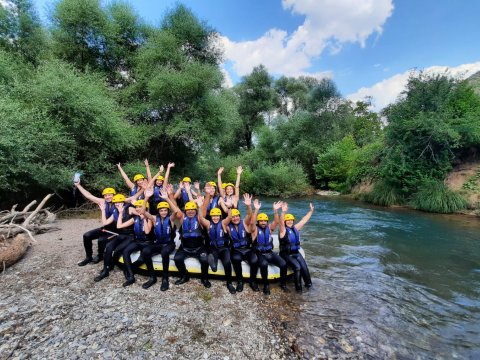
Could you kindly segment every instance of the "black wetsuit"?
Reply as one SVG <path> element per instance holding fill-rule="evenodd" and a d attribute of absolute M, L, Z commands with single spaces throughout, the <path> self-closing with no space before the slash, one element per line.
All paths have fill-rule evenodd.
<path fill-rule="evenodd" d="M 207 252 L 205 248 L 205 243 L 200 224 L 198 220 L 198 215 L 196 215 L 192 218 L 188 218 L 185 214 L 184 219 L 180 228 L 181 244 L 174 257 L 174 261 L 181 277 L 188 277 L 188 274 L 185 263 L 185 259 L 191 257 L 197 258 L 200 262 L 201 266 L 201 272 L 202 280 L 208 280 L 208 267 Z"/>
<path fill-rule="evenodd" d="M 242 266 L 241 264 L 242 260 L 246 261 L 250 267 L 250 282 L 256 282 L 256 278 L 258 271 L 258 258 L 251 246 L 251 237 L 244 227 L 243 221 L 242 219 L 237 226 L 230 222 L 229 226 L 232 250 L 231 251 L 231 259 L 238 283 L 243 281 L 242 270 Z"/>
<path fill-rule="evenodd" d="M 142 249 L 141 257 L 142 257 L 151 276 L 155 276 L 152 257 L 157 254 L 161 254 L 162 257 L 163 277 L 168 279 L 168 272 L 170 260 L 170 256 L 175 249 L 175 242 L 174 242 L 176 231 L 175 227 L 171 222 L 170 215 L 163 219 L 161 219 L 160 215 L 157 215 L 154 227 L 154 233 L 155 237 L 153 243 L 146 246 Z"/>
<path fill-rule="evenodd" d="M 270 234 L 270 230 L 268 226 L 264 229 L 257 224 L 257 238 L 255 242 L 255 246 L 258 258 L 260 270 L 263 282 L 266 286 L 268 283 L 268 267 L 269 263 L 277 266 L 280 270 L 280 282 L 282 286 L 286 286 L 286 280 L 287 268 L 285 260 L 273 251 L 273 241 Z"/>
<path fill-rule="evenodd" d="M 125 276 L 128 281 L 134 277 L 133 271 L 133 267 L 131 259 L 131 254 L 136 251 L 140 251 L 147 246 L 151 245 L 151 241 L 150 241 L 145 233 L 144 229 L 144 225 L 145 219 L 143 219 L 139 216 L 137 214 L 134 218 L 133 231 L 133 239 L 123 248 L 122 253 L 123 258 L 125 267 Z M 135 262 L 136 265 L 140 265 L 144 260 L 140 259 Z"/>
<path fill-rule="evenodd" d="M 302 288 L 300 279 L 303 278 L 305 286 L 309 287 L 312 285 L 311 278 L 308 267 L 303 257 L 299 251 L 300 247 L 300 234 L 294 225 L 292 228 L 286 227 L 286 234 L 280 240 L 280 254 L 287 264 L 289 266 L 294 270 L 294 276 L 295 286 L 298 291 Z"/>
<path fill-rule="evenodd" d="M 93 240 L 98 239 L 98 255 L 99 261 L 103 259 L 105 249 L 107 242 L 111 239 L 111 234 L 106 233 L 102 230 L 105 230 L 115 231 L 115 227 L 114 223 L 109 225 L 91 230 L 83 234 L 83 242 L 86 255 L 86 259 L 92 259 L 93 253 Z M 107 219 L 113 214 L 116 209 L 113 203 L 105 201 L 105 216 Z"/>
<path fill-rule="evenodd" d="M 216 224 L 210 221 L 210 226 L 208 234 L 209 236 L 209 250 L 208 261 L 211 268 L 213 272 L 217 272 L 217 268 L 218 260 L 220 259 L 223 265 L 225 273 L 227 284 L 231 283 L 232 273 L 232 266 L 230 256 L 230 251 L 228 245 L 228 240 L 224 231 L 221 220 Z"/>

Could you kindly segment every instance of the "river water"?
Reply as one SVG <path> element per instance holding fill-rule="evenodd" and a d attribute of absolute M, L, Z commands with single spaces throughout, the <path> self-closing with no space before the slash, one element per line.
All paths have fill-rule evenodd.
<path fill-rule="evenodd" d="M 480 359 L 480 220 L 475 217 L 429 214 L 403 209 L 388 209 L 375 207 L 344 199 L 318 197 L 313 199 L 315 213 L 302 231 L 303 246 L 313 279 L 313 289 L 302 294 L 291 294 L 291 300 L 299 310 L 295 321 L 302 329 L 295 335 L 314 349 L 323 346 L 324 341 L 316 342 L 318 330 L 329 323 L 332 329 L 344 325 L 355 329 L 358 340 L 368 344 L 371 349 L 375 349 L 374 358 L 423 359 Z M 289 211 L 299 219 L 308 211 L 308 199 L 289 200 Z M 271 201 L 264 201 L 263 207 L 269 212 Z"/>

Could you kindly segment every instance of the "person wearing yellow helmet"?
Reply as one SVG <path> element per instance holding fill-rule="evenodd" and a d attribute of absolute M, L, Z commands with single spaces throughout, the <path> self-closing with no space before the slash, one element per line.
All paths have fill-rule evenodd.
<path fill-rule="evenodd" d="M 145 186 L 146 188 L 147 181 L 148 181 L 143 174 L 138 173 L 134 175 L 133 181 L 130 180 L 130 179 L 123 169 L 120 163 L 119 164 L 118 162 L 117 167 L 121 175 L 124 180 L 130 191 L 129 195 L 134 196 L 137 192 L 142 191 L 142 193 Z M 148 160 L 145 160 L 145 163 L 148 167 Z M 138 197 L 141 199 L 143 198 L 143 194 L 142 194 Z"/>
<path fill-rule="evenodd" d="M 174 258 L 175 265 L 179 271 L 180 278 L 175 283 L 177 286 L 183 284 L 189 281 L 189 275 L 185 264 L 185 260 L 190 257 L 196 258 L 200 261 L 201 267 L 201 283 L 207 288 L 211 287 L 211 284 L 208 279 L 208 267 L 207 252 L 205 246 L 205 241 L 200 223 L 198 217 L 198 208 L 196 202 L 190 201 L 184 205 L 184 212 L 176 212 L 176 221 L 180 224 L 179 229 L 181 244 L 180 248 L 176 252 Z"/>
<path fill-rule="evenodd" d="M 171 168 L 176 165 L 172 162 L 168 163 L 166 171 L 164 176 L 162 176 L 164 168 L 162 164 L 159 169 L 159 172 L 152 177 L 151 175 L 150 168 L 147 161 L 146 162 L 147 175 L 149 179 L 148 184 L 145 188 L 153 188 L 153 195 L 151 196 L 149 202 L 151 212 L 156 212 L 157 206 L 159 202 L 166 201 L 160 196 L 160 191 L 165 188 L 168 184 L 171 170 Z"/>
<path fill-rule="evenodd" d="M 169 270 L 170 256 L 175 249 L 175 242 L 176 228 L 175 221 L 177 212 L 180 211 L 173 200 L 172 185 L 168 185 L 160 190 L 160 194 L 161 198 L 167 200 L 158 203 L 157 208 L 158 214 L 155 216 L 145 212 L 146 217 L 153 223 L 154 237 L 154 242 L 146 246 L 142 249 L 141 257 L 144 261 L 150 276 L 149 280 L 141 286 L 146 290 L 157 282 L 153 264 L 152 257 L 157 254 L 161 254 L 162 260 L 162 282 L 160 290 L 165 292 L 169 287 L 169 279 L 168 272 Z M 150 188 L 145 191 L 146 200 L 154 195 L 154 190 Z"/>
<path fill-rule="evenodd" d="M 227 236 L 227 227 L 231 220 L 231 210 L 229 210 L 226 218 L 222 221 L 222 211 L 218 208 L 211 209 L 209 213 L 212 220 L 208 220 L 202 215 L 209 201 L 209 193 L 206 194 L 204 207 L 204 200 L 200 196 L 197 200 L 197 204 L 202 208 L 198 216 L 200 223 L 208 232 L 208 262 L 213 272 L 217 271 L 218 260 L 220 259 L 224 268 L 227 288 L 231 294 L 235 294 L 236 290 L 232 283 L 232 269 L 229 246 L 229 240 Z"/>
<path fill-rule="evenodd" d="M 107 225 L 91 230 L 83 234 L 83 242 L 86 258 L 78 263 L 79 266 L 84 266 L 90 263 L 96 264 L 103 260 L 103 255 L 108 237 L 103 230 L 106 229 L 111 230 L 112 226 Z M 81 185 L 79 181 L 74 183 L 74 185 L 86 199 L 98 205 L 105 214 L 106 217 L 110 217 L 113 214 L 114 206 L 112 202 L 112 198 L 116 193 L 115 189 L 108 187 L 102 191 L 102 198 L 94 196 Z M 93 240 L 98 239 L 98 255 L 93 259 Z"/>
<path fill-rule="evenodd" d="M 211 220 L 210 211 L 214 208 L 218 208 L 222 205 L 218 204 L 221 199 L 217 188 L 217 184 L 213 181 L 210 181 L 206 183 L 205 188 L 205 196 L 209 196 L 208 200 L 206 204 L 206 207 L 203 214 L 206 219 L 210 221 Z"/>
<path fill-rule="evenodd" d="M 231 259 L 237 280 L 237 284 L 236 291 L 239 292 L 243 291 L 243 287 L 242 260 L 247 262 L 250 267 L 250 285 L 253 291 L 259 291 L 259 290 L 256 280 L 258 269 L 258 258 L 255 252 L 252 248 L 250 221 L 252 214 L 251 201 L 252 203 L 252 196 L 248 194 L 243 194 L 244 201 L 243 202 L 247 209 L 247 215 L 242 221 L 240 211 L 237 209 L 232 209 L 231 212 L 232 217 L 231 221 L 228 225 L 227 230 L 231 240 Z"/>
<path fill-rule="evenodd" d="M 130 235 L 130 239 L 125 240 L 129 242 L 123 249 L 122 254 L 124 262 L 124 273 L 126 281 L 123 284 L 124 287 L 131 285 L 135 282 L 135 277 L 133 271 L 133 267 L 131 259 L 131 254 L 136 251 L 141 251 L 144 247 L 148 246 L 151 242 L 148 236 L 152 228 L 152 222 L 146 217 L 146 209 L 148 206 L 148 202 L 144 199 L 139 199 L 134 202 L 135 209 L 132 211 L 133 217 L 124 222 L 122 217 L 118 217 L 117 227 L 118 229 L 127 228 L 133 228 L 133 234 Z M 137 261 L 136 265 L 141 264 L 141 261 Z"/>
<path fill-rule="evenodd" d="M 106 246 L 104 253 L 104 265 L 98 276 L 94 277 L 94 281 L 97 282 L 109 276 L 109 271 L 113 269 L 115 262 L 120 256 L 122 252 L 131 241 L 133 229 L 133 226 L 119 228 L 118 225 L 120 217 L 123 224 L 127 222 L 133 217 L 133 208 L 131 204 L 141 194 L 137 193 L 134 197 L 127 198 L 122 194 L 116 194 L 111 201 L 116 205 L 113 213 L 108 219 L 102 211 L 102 224 L 109 225 L 114 228 L 106 232 L 110 239 Z"/>
<path fill-rule="evenodd" d="M 180 182 L 177 190 L 174 195 L 174 199 L 177 201 L 179 208 L 183 209 L 186 203 L 190 201 L 193 201 L 194 199 L 198 194 L 192 189 L 191 185 L 192 181 L 190 177 L 184 177 Z"/>
<path fill-rule="evenodd" d="M 282 211 L 280 217 L 280 230 L 279 234 L 280 246 L 280 254 L 291 268 L 294 270 L 294 276 L 295 288 L 297 292 L 302 292 L 302 287 L 301 278 L 303 278 L 306 287 L 310 288 L 312 285 L 311 277 L 305 260 L 300 252 L 300 231 L 311 217 L 314 211 L 314 207 L 312 203 L 310 203 L 310 210 L 298 223 L 294 224 L 295 218 L 292 214 L 288 214 L 288 205 L 285 201 L 282 205 Z"/>
<path fill-rule="evenodd" d="M 281 201 L 273 203 L 274 217 L 274 221 L 270 224 L 268 224 L 269 217 L 264 213 L 257 213 L 261 207 L 261 203 L 255 198 L 254 205 L 255 211 L 252 217 L 251 223 L 252 229 L 252 239 L 257 253 L 261 275 L 264 285 L 263 291 L 265 295 L 270 295 L 270 290 L 268 282 L 268 265 L 272 264 L 280 268 L 280 286 L 284 291 L 288 291 L 286 284 L 287 266 L 285 260 L 273 251 L 273 241 L 271 234 L 275 229 L 279 221 L 278 211 L 282 205 Z M 257 220 L 257 224 L 254 223 L 255 219 Z"/>
<path fill-rule="evenodd" d="M 243 170 L 242 166 L 238 166 L 236 170 L 237 176 L 235 186 L 231 183 L 222 183 L 221 173 L 222 174 L 224 170 L 222 166 L 217 172 L 218 188 L 220 193 L 222 208 L 238 208 L 238 204 L 240 197 L 240 189 L 239 191 L 241 174 Z"/>

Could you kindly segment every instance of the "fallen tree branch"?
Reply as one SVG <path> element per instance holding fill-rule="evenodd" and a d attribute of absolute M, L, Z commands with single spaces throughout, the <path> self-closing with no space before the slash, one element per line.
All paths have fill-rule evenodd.
<path fill-rule="evenodd" d="M 25 220 L 22 225 L 23 226 L 27 226 L 34 217 L 42 208 L 45 204 L 47 200 L 55 194 L 48 194 L 40 203 L 37 207 Z"/>
<path fill-rule="evenodd" d="M 20 229 L 27 233 L 30 238 L 34 244 L 36 241 L 33 236 L 31 232 L 26 228 L 20 225 L 16 224 L 9 224 L 7 225 L 0 225 L 0 228 L 8 228 L 9 233 L 11 229 L 11 227 L 15 227 Z"/>

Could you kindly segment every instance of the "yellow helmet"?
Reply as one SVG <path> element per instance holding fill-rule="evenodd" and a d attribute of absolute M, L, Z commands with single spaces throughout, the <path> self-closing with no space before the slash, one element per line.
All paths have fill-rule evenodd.
<path fill-rule="evenodd" d="M 102 196 L 107 194 L 111 194 L 115 195 L 116 193 L 115 189 L 113 188 L 108 187 L 108 188 L 103 189 L 102 194 Z"/>
<path fill-rule="evenodd" d="M 185 204 L 185 211 L 190 210 L 197 210 L 197 204 L 195 202 L 191 201 L 190 201 Z"/>
<path fill-rule="evenodd" d="M 232 217 L 235 216 L 240 216 L 240 211 L 237 209 L 232 209 L 231 212 Z"/>
<path fill-rule="evenodd" d="M 215 187 L 218 185 L 213 181 L 209 181 L 208 184 Z"/>
<path fill-rule="evenodd" d="M 260 221 L 267 221 L 269 220 L 268 215 L 264 213 L 261 213 L 257 215 L 257 222 Z"/>
<path fill-rule="evenodd" d="M 145 201 L 146 200 L 141 199 L 140 200 L 136 200 L 133 205 L 136 207 L 142 207 L 144 205 Z M 146 202 L 146 208 L 150 207 L 149 206 L 148 202 L 147 204 Z"/>
<path fill-rule="evenodd" d="M 218 208 L 214 208 L 210 210 L 210 216 L 221 216 L 222 214 L 221 210 Z"/>
<path fill-rule="evenodd" d="M 125 202 L 125 196 L 122 194 L 118 194 L 114 195 L 112 199 L 112 203 L 116 203 Z"/>
<path fill-rule="evenodd" d="M 160 202 L 157 206 L 157 209 L 160 209 L 165 208 L 170 209 L 170 204 L 169 206 L 168 202 L 162 201 L 164 202 Z"/>
<path fill-rule="evenodd" d="M 191 177 L 184 177 L 182 181 L 183 182 L 187 182 L 191 183 L 192 182 L 190 178 Z"/>
<path fill-rule="evenodd" d="M 164 177 L 160 175 L 161 176 L 159 176 L 155 179 L 158 180 L 163 181 L 164 179 Z"/>
<path fill-rule="evenodd" d="M 295 220 L 295 219 L 294 215 L 290 214 L 286 214 L 284 218 L 285 221 L 294 220 Z"/>
<path fill-rule="evenodd" d="M 133 182 L 137 182 L 139 180 L 145 179 L 144 175 L 140 174 L 136 174 L 133 179 Z"/>

